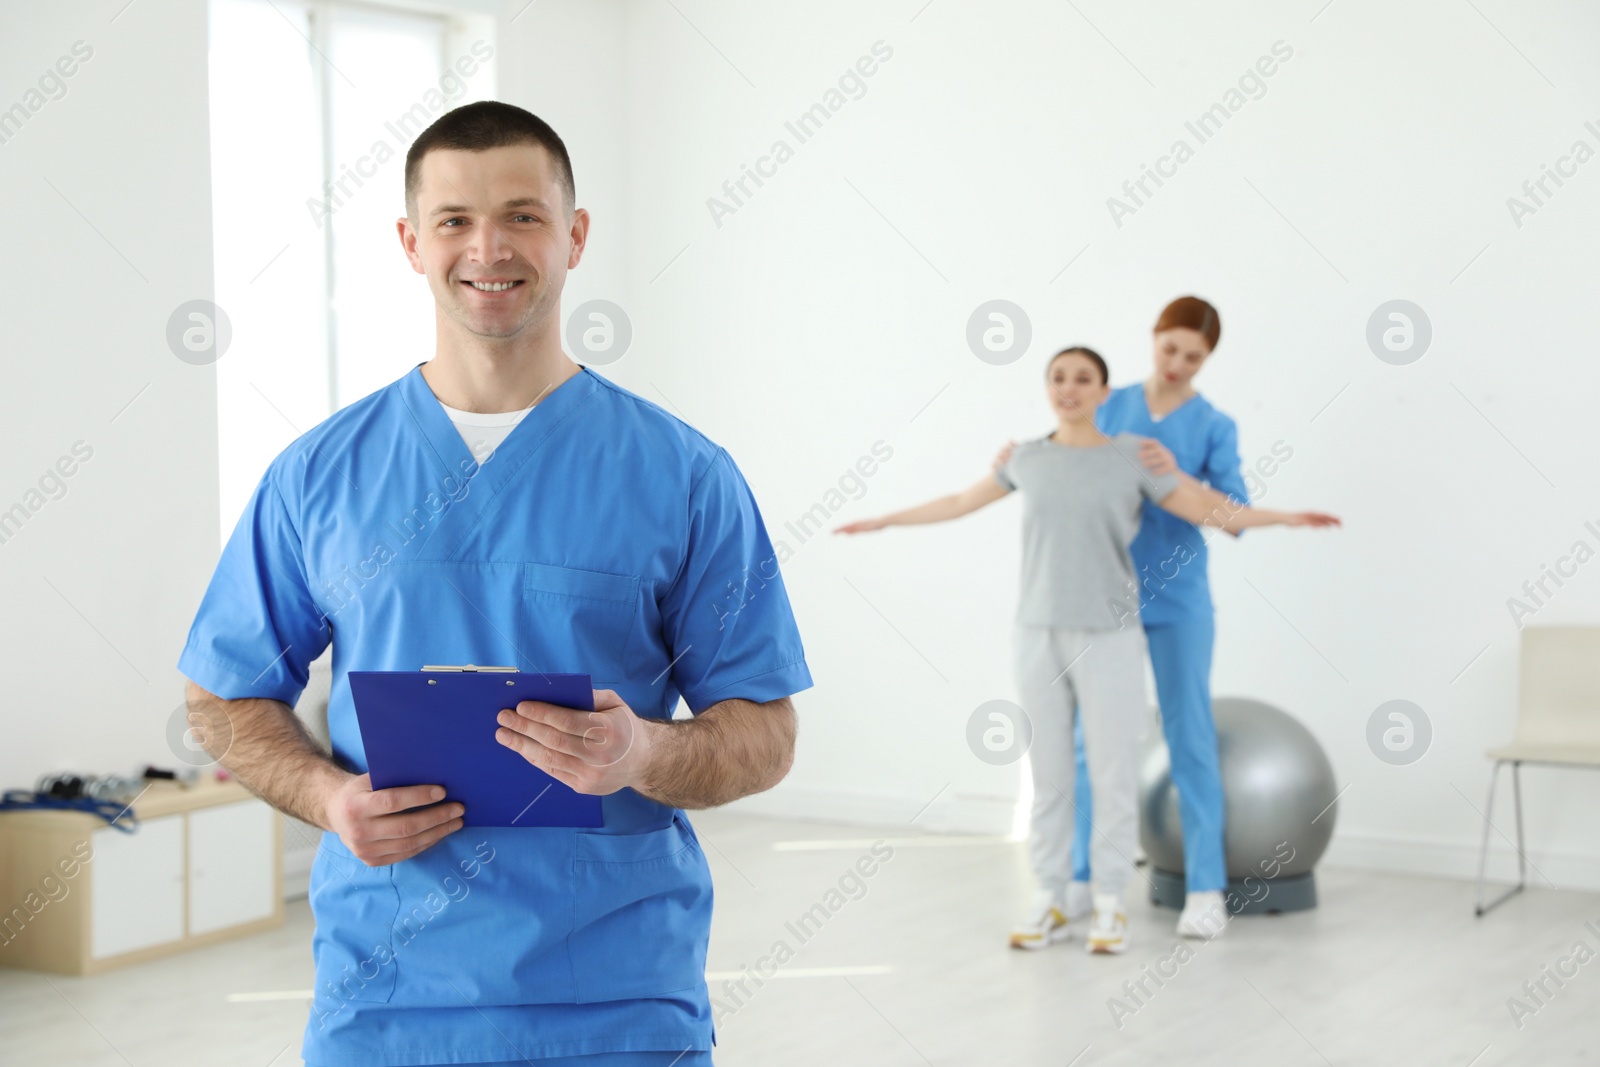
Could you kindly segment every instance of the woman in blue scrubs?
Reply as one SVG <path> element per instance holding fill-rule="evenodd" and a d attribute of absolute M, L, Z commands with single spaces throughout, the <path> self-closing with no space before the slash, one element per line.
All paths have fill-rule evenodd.
<path fill-rule="evenodd" d="M 436 299 L 435 357 L 305 433 L 272 461 L 226 544 L 178 662 L 217 759 L 272 805 L 324 830 L 310 876 L 315 983 L 301 1054 L 309 1067 L 395 1067 L 526 1062 L 573 1067 L 709 1066 L 718 1020 L 705 978 L 713 889 L 705 855 L 683 809 L 709 807 L 773 786 L 792 761 L 795 715 L 787 697 L 812 684 L 774 550 L 749 487 L 726 451 L 669 413 L 574 362 L 561 350 L 560 297 L 567 272 L 582 258 L 589 213 L 574 207 L 570 160 L 554 130 L 522 109 L 488 100 L 449 111 L 419 136 L 407 156 L 402 248 Z M 602 827 L 468 825 L 469 812 L 428 783 L 373 791 L 348 679 L 350 670 L 417 671 L 425 664 L 479 664 L 592 676 L 594 713 L 526 701 L 501 711 L 495 739 L 571 789 L 601 798 Z M 327 714 L 332 754 L 316 747 L 292 713 L 313 661 L 332 643 L 334 681 Z M 681 698 L 692 718 L 670 719 Z"/>
<path fill-rule="evenodd" d="M 1176 930 L 1185 937 L 1212 938 L 1224 931 L 1231 915 L 1225 905 L 1224 806 L 1209 688 L 1215 630 L 1207 570 L 1207 542 L 1196 525 L 1160 509 L 1145 507 L 1139 531 L 1130 548 L 1141 586 L 1141 619 L 1145 629 L 1174 785 L 1178 793 L 1184 843 L 1186 899 Z M 1192 295 L 1173 300 L 1159 315 L 1152 332 L 1152 372 L 1145 381 L 1114 389 L 1096 417 L 1103 433 L 1135 433 L 1166 447 L 1146 447 L 1147 463 L 1153 474 L 1178 469 L 1246 506 L 1250 496 L 1241 475 L 1236 424 L 1194 389 L 1193 380 L 1218 344 L 1221 318 L 1213 305 Z M 1068 915 L 1075 917 L 1089 913 L 1091 865 L 1086 842 L 1091 835 L 1093 799 L 1081 785 L 1084 756 L 1081 726 L 1074 734 L 1081 783 L 1075 794 L 1078 827 L 1073 850 L 1074 878 L 1068 894 Z M 1010 457 L 1010 445 L 996 459 L 997 468 Z"/>

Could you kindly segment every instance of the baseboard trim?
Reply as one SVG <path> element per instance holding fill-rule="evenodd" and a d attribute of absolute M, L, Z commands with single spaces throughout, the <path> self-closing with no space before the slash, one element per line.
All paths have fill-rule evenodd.
<path fill-rule="evenodd" d="M 962 794 L 947 789 L 934 798 L 919 799 L 893 795 L 782 787 L 733 802 L 727 809 L 794 821 L 823 821 L 904 829 L 914 832 L 987 835 L 1012 833 L 1015 821 L 1015 802 L 1008 798 Z M 1341 832 L 1337 831 L 1321 866 L 1472 881 L 1477 876 L 1479 842 L 1443 841 Z M 1587 855 L 1571 851 L 1534 848 L 1529 851 L 1528 885 L 1600 892 L 1600 855 Z M 1506 841 L 1496 839 L 1490 844 L 1487 877 L 1494 884 L 1508 884 L 1516 881 L 1516 853 Z"/>
<path fill-rule="evenodd" d="M 1419 875 L 1469 881 L 1477 878 L 1480 843 L 1432 841 L 1337 832 L 1321 865 L 1338 868 Z M 1567 851 L 1533 848 L 1528 851 L 1528 886 L 1600 892 L 1600 857 Z M 1490 843 L 1486 879 L 1499 886 L 1517 881 L 1517 855 L 1509 843 L 1497 839 Z"/>
<path fill-rule="evenodd" d="M 728 810 L 797 821 L 824 821 L 858 825 L 901 827 L 914 832 L 995 835 L 1008 834 L 1015 824 L 1015 801 L 1008 798 L 958 793 L 947 787 L 934 796 L 918 798 L 890 795 L 793 788 L 781 788 L 740 799 L 727 806 Z"/>
<path fill-rule="evenodd" d="M 782 788 L 744 798 L 727 806 L 727 810 L 798 822 L 826 822 L 900 829 L 914 833 L 1002 835 L 1012 834 L 1016 821 L 1015 802 L 1007 798 L 959 793 L 947 788 L 934 797 L 921 799 L 885 794 Z M 1338 831 L 1320 865 L 1325 867 L 1465 880 L 1477 878 L 1478 842 L 1445 842 Z M 1600 856 L 1537 848 L 1529 851 L 1529 886 L 1600 892 Z M 285 900 L 307 898 L 314 848 L 285 849 L 283 867 Z M 1516 881 L 1516 854 L 1508 843 L 1496 839 L 1489 849 L 1488 879 L 1499 886 Z"/>

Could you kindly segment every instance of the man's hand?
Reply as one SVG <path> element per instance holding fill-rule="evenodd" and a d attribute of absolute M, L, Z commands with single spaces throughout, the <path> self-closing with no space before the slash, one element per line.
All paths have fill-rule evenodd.
<path fill-rule="evenodd" d="M 1150 473 L 1157 475 L 1167 474 L 1178 470 L 1175 458 L 1170 450 L 1159 441 L 1153 438 L 1145 438 L 1139 445 L 1139 458 Z"/>
<path fill-rule="evenodd" d="M 537 701 L 522 701 L 514 708 L 500 711 L 496 741 L 520 753 L 531 764 L 582 794 L 607 795 L 642 782 L 652 753 L 652 724 L 640 717 L 612 690 L 593 690 L 594 711 L 579 710 Z"/>
<path fill-rule="evenodd" d="M 439 785 L 420 785 L 373 791 L 369 775 L 354 775 L 334 762 L 286 702 L 265 698 L 222 699 L 190 680 L 187 687 L 189 722 L 213 756 L 241 783 L 281 812 L 338 835 L 346 848 L 370 867 L 389 865 L 414 856 L 463 825 L 461 805 L 439 802 L 445 793 Z"/>
<path fill-rule="evenodd" d="M 439 804 L 445 789 L 436 785 L 419 785 L 372 790 L 369 774 L 349 776 L 327 799 L 326 817 L 329 828 L 338 834 L 345 847 L 370 867 L 393 864 L 417 855 L 463 825 L 463 807 L 458 803 Z"/>

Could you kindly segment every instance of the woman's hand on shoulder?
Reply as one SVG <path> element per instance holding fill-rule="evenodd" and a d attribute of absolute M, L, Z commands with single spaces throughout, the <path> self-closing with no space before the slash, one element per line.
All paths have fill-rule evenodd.
<path fill-rule="evenodd" d="M 1009 441 L 997 454 L 991 465 L 991 471 L 997 473 L 1008 463 L 1015 449 L 1015 441 Z"/>
<path fill-rule="evenodd" d="M 1141 440 L 1139 447 L 1139 458 L 1151 474 L 1160 475 L 1176 472 L 1181 473 L 1176 463 L 1173 453 L 1157 439 L 1146 437 Z"/>

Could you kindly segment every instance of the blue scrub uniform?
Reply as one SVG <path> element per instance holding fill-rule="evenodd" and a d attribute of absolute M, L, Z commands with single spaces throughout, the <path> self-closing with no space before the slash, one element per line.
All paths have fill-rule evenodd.
<path fill-rule="evenodd" d="M 1199 527 L 1146 502 L 1139 531 L 1129 549 L 1140 584 L 1140 615 L 1146 634 L 1183 829 L 1186 888 L 1190 891 L 1223 890 L 1227 883 L 1224 849 L 1224 803 L 1210 695 L 1210 677 L 1214 640 L 1214 611 L 1207 574 L 1207 545 Z M 1158 439 L 1172 452 L 1179 469 L 1245 505 L 1250 497 L 1241 475 L 1235 422 L 1197 394 L 1158 421 L 1150 415 L 1142 382 L 1114 390 L 1097 412 L 1097 426 L 1105 434 L 1128 432 Z M 1087 843 L 1092 832 L 1092 809 L 1080 726 L 1074 730 L 1078 770 L 1075 794 L 1077 821 L 1073 853 L 1074 880 L 1091 881 Z"/>
<path fill-rule="evenodd" d="M 266 697 L 293 705 L 308 682 L 308 665 L 333 642 L 333 683 L 327 718 L 335 760 L 356 773 L 367 769 L 347 678 L 349 670 L 416 670 L 426 663 L 504 664 L 530 671 L 589 673 L 596 689 L 614 689 L 640 717 L 669 718 L 681 697 L 694 714 L 730 697 L 765 703 L 813 684 L 773 549 L 752 493 L 727 452 L 670 414 L 584 368 L 540 401 L 480 467 L 418 370 L 337 413 L 289 446 L 268 468 L 224 550 L 177 666 L 192 680 L 222 698 Z M 330 1067 L 492 1062 L 630 1052 L 710 1050 L 716 1037 L 705 978 L 713 888 L 704 852 L 684 813 L 626 789 L 602 798 L 603 828 L 462 828 L 414 858 L 378 868 L 363 864 L 330 832 L 323 833 L 310 877 L 316 985 L 301 1055 L 308 1063 Z"/>

